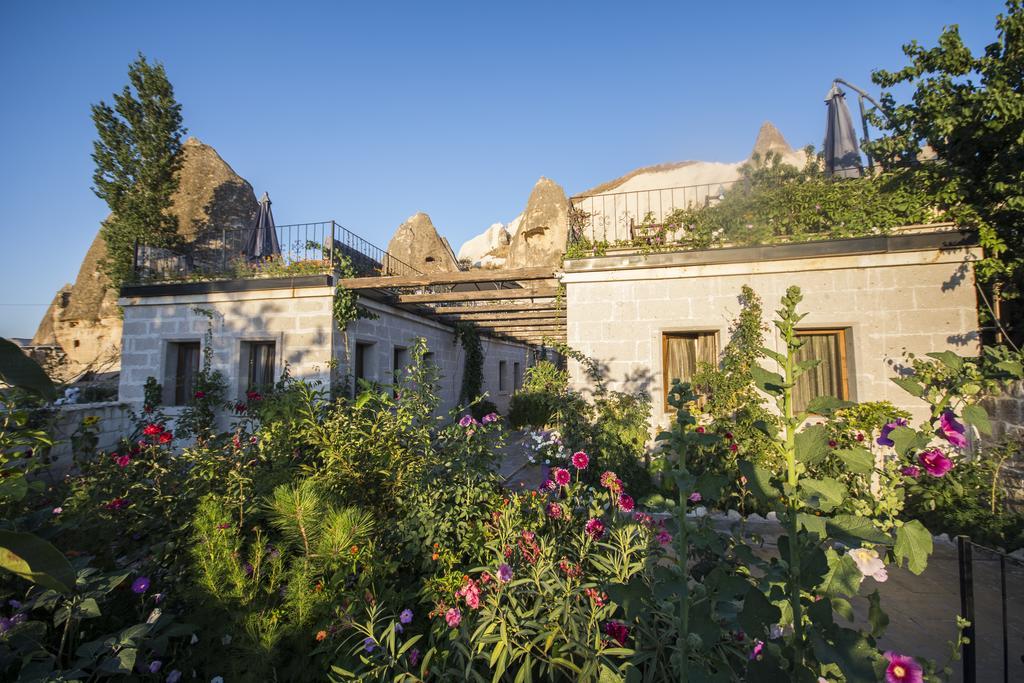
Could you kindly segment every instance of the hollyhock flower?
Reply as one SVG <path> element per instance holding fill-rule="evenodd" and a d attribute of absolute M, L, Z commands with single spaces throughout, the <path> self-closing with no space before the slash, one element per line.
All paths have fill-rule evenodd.
<path fill-rule="evenodd" d="M 600 484 L 602 487 L 610 489 L 614 487 L 617 480 L 617 476 L 614 472 L 606 471 L 601 475 L 600 480 Z"/>
<path fill-rule="evenodd" d="M 584 451 L 578 451 L 572 455 L 572 465 L 578 470 L 583 470 L 587 468 L 589 464 L 589 457 Z"/>
<path fill-rule="evenodd" d="M 589 536 L 595 540 L 599 540 L 604 536 L 605 530 L 605 525 L 602 520 L 596 518 L 592 518 L 585 524 L 585 531 Z"/>
<path fill-rule="evenodd" d="M 953 466 L 952 462 L 940 449 L 931 449 L 920 454 L 918 459 L 924 468 L 931 476 L 938 477 L 944 476 Z"/>
<path fill-rule="evenodd" d="M 911 465 L 909 466 L 905 466 L 901 468 L 901 474 L 917 479 L 920 475 L 920 468 L 916 466 Z"/>
<path fill-rule="evenodd" d="M 458 421 L 459 426 L 465 428 L 470 426 L 475 422 L 471 415 L 466 414 Z"/>
<path fill-rule="evenodd" d="M 629 512 L 633 510 L 635 504 L 633 498 L 627 494 L 623 493 L 618 496 L 618 504 L 619 508 L 626 512 Z"/>
<path fill-rule="evenodd" d="M 498 581 L 502 583 L 507 583 L 513 579 L 513 569 L 507 564 L 503 563 L 498 567 L 497 576 Z"/>
<path fill-rule="evenodd" d="M 122 469 L 126 467 L 130 463 L 131 459 L 130 455 L 125 454 L 125 455 L 116 456 L 114 459 L 116 464 Z"/>
<path fill-rule="evenodd" d="M 884 562 L 880 559 L 876 550 L 864 548 L 859 548 L 848 551 L 848 554 L 854 561 L 858 569 L 865 577 L 870 576 L 879 582 L 883 582 L 887 580 L 887 573 Z"/>
<path fill-rule="evenodd" d="M 173 440 L 173 434 L 169 431 L 165 431 L 158 436 L 158 440 L 160 444 L 167 444 Z"/>
<path fill-rule="evenodd" d="M 625 644 L 629 636 L 629 628 L 625 623 L 618 621 L 609 621 L 604 626 L 604 633 L 614 639 L 621 645 Z"/>
<path fill-rule="evenodd" d="M 560 486 L 567 486 L 571 480 L 571 476 L 567 469 L 560 468 L 555 468 L 552 472 L 554 481 Z"/>
<path fill-rule="evenodd" d="M 179 683 L 181 678 L 182 674 L 180 670 L 175 669 L 170 672 L 169 673 L 166 679 L 166 683 Z"/>
<path fill-rule="evenodd" d="M 481 420 L 483 424 L 489 424 L 497 421 L 499 418 L 497 414 L 493 412 L 483 416 Z"/>
<path fill-rule="evenodd" d="M 132 583 L 131 588 L 132 591 L 137 594 L 143 594 L 150 588 L 150 579 L 144 576 L 140 576 Z"/>
<path fill-rule="evenodd" d="M 668 531 L 662 530 L 657 534 L 656 539 L 663 547 L 672 543 L 672 535 Z"/>
<path fill-rule="evenodd" d="M 414 616 L 412 610 L 407 608 L 400 613 L 399 618 L 400 623 L 404 624 L 408 624 L 412 621 Z"/>
<path fill-rule="evenodd" d="M 692 492 L 688 497 L 688 501 L 695 503 L 702 501 L 702 495 L 698 492 Z"/>
<path fill-rule="evenodd" d="M 162 666 L 162 662 L 159 660 L 155 660 L 150 663 L 148 669 L 150 673 L 155 674 L 159 672 Z"/>
<path fill-rule="evenodd" d="M 734 439 L 734 435 L 730 432 L 725 432 L 724 436 L 727 440 L 731 441 Z"/>
<path fill-rule="evenodd" d="M 373 651 L 377 645 L 376 640 L 372 637 L 368 637 L 364 639 L 364 650 L 369 653 Z"/>
<path fill-rule="evenodd" d="M 835 440 L 830 439 L 828 442 L 828 446 L 831 448 L 836 448 L 838 444 Z"/>
<path fill-rule="evenodd" d="M 552 503 L 547 506 L 546 511 L 548 516 L 553 519 L 561 519 L 563 515 L 563 509 L 558 503 Z"/>
<path fill-rule="evenodd" d="M 964 425 L 958 422 L 953 412 L 947 410 L 943 412 L 940 418 L 940 425 L 939 429 L 944 437 L 954 446 L 959 448 L 963 448 L 967 446 L 967 442 Z"/>
<path fill-rule="evenodd" d="M 446 622 L 450 628 L 455 628 L 460 624 L 462 615 L 459 609 L 455 607 L 451 607 L 445 614 L 445 618 Z"/>
<path fill-rule="evenodd" d="M 53 508 L 52 513 L 52 514 L 57 515 L 61 514 L 63 511 L 62 507 L 57 507 Z"/>
<path fill-rule="evenodd" d="M 856 441 L 861 442 L 863 442 L 865 437 L 864 437 L 863 433 L 858 432 L 855 437 Z"/>
<path fill-rule="evenodd" d="M 914 658 L 890 651 L 884 653 L 885 658 L 889 661 L 886 671 L 886 679 L 887 683 L 923 683 L 923 675 L 922 668 Z"/>
<path fill-rule="evenodd" d="M 143 430 L 143 434 L 147 436 L 155 436 L 160 434 L 163 430 L 162 426 L 156 423 L 152 423 L 147 425 Z"/>
<path fill-rule="evenodd" d="M 415 666 L 418 662 L 420 658 L 420 650 L 414 648 L 414 649 L 410 650 L 408 656 L 410 665 Z"/>
<path fill-rule="evenodd" d="M 764 643 L 760 640 L 756 640 L 753 648 L 748 658 L 752 661 L 758 658 L 761 654 L 764 648 Z"/>
<path fill-rule="evenodd" d="M 891 447 L 896 445 L 889 437 L 890 433 L 897 428 L 907 426 L 907 420 L 903 418 L 898 418 L 897 420 L 888 423 L 882 427 L 880 435 L 876 442 L 878 445 Z"/>
<path fill-rule="evenodd" d="M 739 446 L 738 448 L 738 444 L 734 443 L 731 443 L 729 447 L 730 452 L 738 452 Z"/>
<path fill-rule="evenodd" d="M 197 399 L 202 399 L 206 397 L 206 396 L 205 392 L 201 391 L 196 391 L 194 394 L 194 398 Z"/>

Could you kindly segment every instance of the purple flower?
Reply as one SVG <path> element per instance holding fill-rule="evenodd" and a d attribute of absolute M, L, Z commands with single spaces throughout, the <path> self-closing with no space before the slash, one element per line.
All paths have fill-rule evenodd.
<path fill-rule="evenodd" d="M 605 530 L 605 526 L 602 520 L 597 518 L 590 518 L 585 525 L 585 532 L 595 540 L 599 540 L 604 536 Z"/>
<path fill-rule="evenodd" d="M 931 476 L 938 477 L 943 477 L 953 466 L 952 461 L 940 450 L 936 448 L 924 452 L 919 455 L 919 461 L 924 468 Z"/>
<path fill-rule="evenodd" d="M 751 652 L 749 656 L 749 660 L 755 660 L 762 652 L 764 648 L 764 643 L 760 640 L 756 640 L 754 647 Z"/>
<path fill-rule="evenodd" d="M 150 579 L 144 576 L 140 576 L 132 583 L 131 588 L 132 591 L 137 594 L 143 594 L 150 588 Z"/>
<path fill-rule="evenodd" d="M 162 662 L 159 660 L 154 660 L 149 664 L 148 669 L 150 673 L 155 674 L 159 672 L 162 666 Z"/>
<path fill-rule="evenodd" d="M 914 658 L 890 651 L 883 653 L 889 663 L 886 670 L 886 679 L 887 683 L 922 683 L 923 679 L 922 668 Z"/>
<path fill-rule="evenodd" d="M 880 436 L 876 441 L 878 445 L 891 447 L 896 444 L 889 438 L 889 434 L 895 429 L 899 427 L 903 427 L 908 424 L 906 419 L 902 418 L 898 418 L 897 420 L 888 423 L 882 427 Z"/>
<path fill-rule="evenodd" d="M 254 572 L 254 568 L 252 564 L 246 561 L 243 568 L 248 578 L 252 576 Z"/>
<path fill-rule="evenodd" d="M 12 620 L 4 617 L 0 617 L 0 633 L 5 633 L 14 625 Z"/>
<path fill-rule="evenodd" d="M 166 679 L 166 683 L 177 683 L 180 681 L 182 674 L 178 669 L 170 671 Z"/>
<path fill-rule="evenodd" d="M 364 650 L 367 652 L 372 652 L 376 648 L 377 644 L 373 637 L 368 637 L 364 639 Z"/>
<path fill-rule="evenodd" d="M 410 650 L 408 655 L 409 659 L 410 665 L 415 666 L 418 662 L 420 658 L 420 650 L 413 648 L 415 649 Z"/>
<path fill-rule="evenodd" d="M 483 424 L 489 424 L 495 422 L 499 419 L 497 414 L 493 412 L 483 416 L 481 420 Z"/>
<path fill-rule="evenodd" d="M 698 492 L 692 492 L 688 497 L 688 501 L 695 503 L 702 501 L 702 495 Z"/>
<path fill-rule="evenodd" d="M 399 617 L 399 621 L 403 624 L 409 624 L 413 619 L 414 615 L 411 609 L 405 609 L 400 613 Z"/>
<path fill-rule="evenodd" d="M 10 599 L 8 602 L 9 606 L 16 610 L 22 609 L 22 603 L 15 599 Z"/>
<path fill-rule="evenodd" d="M 465 414 L 459 421 L 459 426 L 465 428 L 471 426 L 475 421 L 473 417 L 469 414 Z"/>
<path fill-rule="evenodd" d="M 949 410 L 943 412 L 940 418 L 940 430 L 944 437 L 954 446 L 959 448 L 963 448 L 967 446 L 967 440 L 965 436 L 965 427 L 957 421 L 955 415 Z"/>
<path fill-rule="evenodd" d="M 506 583 L 512 580 L 513 576 L 513 571 L 511 567 L 507 564 L 502 563 L 499 567 L 497 571 L 497 575 L 498 581 L 502 583 Z"/>
<path fill-rule="evenodd" d="M 920 475 L 920 467 L 911 465 L 901 467 L 901 473 L 902 475 L 917 479 Z"/>

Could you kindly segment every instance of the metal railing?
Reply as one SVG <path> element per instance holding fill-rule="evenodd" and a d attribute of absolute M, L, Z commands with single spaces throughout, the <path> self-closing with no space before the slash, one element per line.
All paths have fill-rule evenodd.
<path fill-rule="evenodd" d="M 1024 562 L 1003 552 L 974 543 L 967 536 L 957 536 L 959 588 L 961 608 L 961 616 L 971 624 L 964 629 L 965 642 L 962 647 L 963 682 L 968 683 L 977 682 L 978 627 L 978 615 L 975 608 L 974 579 L 975 558 L 974 551 L 978 551 L 985 557 L 978 562 L 998 563 L 1000 590 L 1001 661 L 1003 674 L 1002 680 L 1007 683 L 1011 680 L 1020 680 L 1021 668 L 1015 669 L 1014 676 L 1011 676 L 1010 646 L 1007 601 L 1007 563 L 1017 570 L 1018 574 L 1024 573 Z M 1012 664 L 1016 667 L 1024 667 L 1024 649 L 1018 639 L 1015 639 L 1015 658 Z M 986 644 L 992 641 L 986 638 Z"/>
<path fill-rule="evenodd" d="M 205 230 L 194 241 L 172 248 L 160 247 L 139 243 L 135 247 L 133 262 L 136 283 L 198 280 L 296 276 L 334 273 L 342 256 L 347 258 L 359 277 L 417 275 L 421 272 L 333 221 L 275 225 L 280 253 L 269 257 L 251 258 L 243 252 L 253 228 Z"/>
<path fill-rule="evenodd" d="M 577 195 L 570 199 L 573 214 L 571 218 L 570 242 L 583 240 L 613 244 L 617 242 L 629 242 L 640 236 L 636 232 L 649 216 L 651 225 L 656 227 L 664 224 L 665 219 L 678 209 L 694 209 L 713 205 L 724 198 L 726 192 L 742 181 L 734 180 L 721 182 L 675 187 L 631 191 Z"/>

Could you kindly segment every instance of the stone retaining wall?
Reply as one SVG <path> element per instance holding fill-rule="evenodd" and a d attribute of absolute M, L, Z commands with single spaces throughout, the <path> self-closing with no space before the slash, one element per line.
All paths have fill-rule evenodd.
<path fill-rule="evenodd" d="M 55 469 L 66 469 L 71 464 L 72 454 L 72 435 L 81 428 L 84 418 L 92 416 L 100 418 L 93 429 L 98 438 L 97 449 L 108 451 L 113 450 L 121 437 L 129 433 L 131 429 L 130 411 L 126 404 L 119 402 L 103 402 L 99 403 L 64 405 L 56 408 L 50 435 L 54 442 L 51 451 Z"/>

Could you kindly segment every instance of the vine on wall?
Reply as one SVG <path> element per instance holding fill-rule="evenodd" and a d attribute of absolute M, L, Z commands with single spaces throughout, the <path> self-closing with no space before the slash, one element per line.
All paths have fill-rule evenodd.
<path fill-rule="evenodd" d="M 462 322 L 455 325 L 455 339 L 461 343 L 465 354 L 465 361 L 460 396 L 460 403 L 468 403 L 480 396 L 483 382 L 483 365 L 484 355 L 478 332 L 475 326 L 470 323 Z"/>
<path fill-rule="evenodd" d="M 358 304 L 358 296 L 355 291 L 350 290 L 341 285 L 340 280 L 356 277 L 356 272 L 348 256 L 336 256 L 335 269 L 338 280 L 335 290 L 333 301 L 333 317 L 342 332 L 346 331 L 348 324 L 357 319 L 378 319 L 378 315 Z"/>

